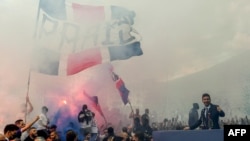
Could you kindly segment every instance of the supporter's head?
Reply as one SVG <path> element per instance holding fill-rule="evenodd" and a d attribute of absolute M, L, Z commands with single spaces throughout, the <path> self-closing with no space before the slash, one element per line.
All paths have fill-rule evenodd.
<path fill-rule="evenodd" d="M 124 132 L 122 132 L 120 136 L 123 140 L 124 141 L 125 141 L 129 140 L 129 136 L 128 133 Z"/>
<path fill-rule="evenodd" d="M 53 125 L 50 126 L 49 129 L 50 132 L 56 131 L 57 127 L 54 123 Z"/>
<path fill-rule="evenodd" d="M 48 111 L 48 107 L 44 106 L 42 108 L 42 113 L 47 113 Z"/>
<path fill-rule="evenodd" d="M 108 129 L 108 135 L 110 136 L 114 135 L 114 131 L 113 127 L 108 127 L 107 131 Z"/>
<path fill-rule="evenodd" d="M 144 137 L 145 139 L 144 134 L 143 132 L 142 132 L 136 132 L 133 137 L 133 141 L 144 141 Z"/>
<path fill-rule="evenodd" d="M 88 108 L 86 104 L 85 103 L 82 107 L 82 111 L 84 111 Z"/>
<path fill-rule="evenodd" d="M 25 126 L 25 124 L 23 120 L 21 119 L 19 119 L 15 121 L 15 125 L 19 127 L 20 128 L 26 127 Z"/>
<path fill-rule="evenodd" d="M 38 136 L 37 131 L 38 130 L 34 127 L 30 127 L 28 131 L 29 136 L 32 138 L 36 138 Z"/>
<path fill-rule="evenodd" d="M 77 134 L 72 130 L 68 130 L 66 134 L 66 141 L 77 141 Z"/>
<path fill-rule="evenodd" d="M 8 138 L 10 139 L 11 138 L 16 134 L 19 129 L 19 127 L 14 124 L 7 124 L 4 129 L 4 135 Z"/>
<path fill-rule="evenodd" d="M 136 112 L 136 114 L 139 114 L 139 109 L 137 107 Z"/>
<path fill-rule="evenodd" d="M 127 133 L 128 132 L 128 128 L 127 127 L 123 127 L 122 130 L 122 132 L 126 132 Z"/>
<path fill-rule="evenodd" d="M 52 131 L 49 136 L 50 139 L 54 140 L 58 140 L 59 139 L 58 135 L 56 131 Z"/>
<path fill-rule="evenodd" d="M 89 132 L 85 132 L 84 136 L 84 140 L 90 140 L 91 136 L 91 133 Z"/>

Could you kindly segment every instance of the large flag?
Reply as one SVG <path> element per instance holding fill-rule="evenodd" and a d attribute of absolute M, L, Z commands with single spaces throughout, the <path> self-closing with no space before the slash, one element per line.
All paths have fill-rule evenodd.
<path fill-rule="evenodd" d="M 95 44 L 101 43 L 107 45 L 115 45 L 128 43 L 137 40 L 134 34 L 132 37 L 131 33 L 137 34 L 132 26 L 134 24 L 135 12 L 120 6 L 110 6 L 87 4 L 74 2 L 74 0 L 40 0 L 39 6 L 37 14 L 36 29 L 35 35 L 40 39 L 49 35 L 58 36 L 58 41 L 57 45 L 60 49 L 65 43 L 72 43 L 75 49 L 83 47 L 85 45 L 90 45 L 88 39 L 92 37 L 91 41 Z"/>
<path fill-rule="evenodd" d="M 139 56 L 143 54 L 143 53 L 140 47 L 140 42 L 136 42 L 131 44 L 118 47 L 119 46 L 111 46 L 100 48 L 91 48 L 75 53 L 73 53 L 67 56 L 66 69 L 66 74 L 68 75 L 72 75 L 82 71 L 90 67 L 107 62 L 109 62 L 117 60 L 125 60 L 130 58 L 134 56 Z M 59 73 L 60 58 L 60 54 L 57 52 L 53 50 L 45 48 L 39 47 L 35 47 L 34 50 L 32 65 L 32 69 L 37 71 L 38 72 L 47 74 L 52 75 L 58 75 Z"/>
<path fill-rule="evenodd" d="M 143 54 L 141 47 L 139 35 L 132 26 L 134 25 L 135 12 L 120 6 L 97 5 L 80 3 L 82 1 L 68 0 L 40 0 L 37 16 L 36 32 L 35 33 L 39 48 L 45 48 L 47 49 L 37 49 L 43 52 L 38 51 L 35 55 L 33 66 L 40 72 L 52 75 L 58 75 L 59 69 L 64 70 L 66 75 L 70 75 L 75 74 L 88 68 L 105 62 L 128 59 L 134 56 L 139 56 Z M 62 57 L 67 59 L 62 60 Z M 62 69 L 61 66 L 66 67 Z"/>
<path fill-rule="evenodd" d="M 129 91 L 130 92 L 126 87 L 125 84 L 121 78 L 116 74 L 113 72 L 112 71 L 112 75 L 114 82 L 115 80 L 116 87 L 118 90 L 124 104 L 125 106 L 128 102 Z"/>
<path fill-rule="evenodd" d="M 93 23 L 106 21 L 112 19 L 128 18 L 127 21 L 129 20 L 133 23 L 130 24 L 133 24 L 135 15 L 135 13 L 125 8 L 120 6 L 110 5 L 109 6 L 102 4 L 92 3 L 88 3 L 83 1 L 69 0 L 52 0 L 54 1 L 48 0 L 40 0 L 39 3 L 39 7 L 38 12 L 42 12 L 41 11 L 45 12 L 46 16 L 49 16 L 55 19 L 68 21 L 72 21 L 80 23 L 83 23 L 88 22 L 93 24 Z"/>

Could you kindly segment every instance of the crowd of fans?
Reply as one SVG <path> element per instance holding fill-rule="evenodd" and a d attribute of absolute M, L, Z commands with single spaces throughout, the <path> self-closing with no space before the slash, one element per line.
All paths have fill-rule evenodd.
<path fill-rule="evenodd" d="M 27 123 L 22 119 L 17 119 L 14 123 L 8 124 L 4 127 L 3 133 L 0 133 L 0 141 L 9 141 L 13 140 L 18 141 L 154 141 L 152 136 L 154 131 L 165 130 L 183 130 L 183 128 L 189 124 L 188 121 L 184 121 L 180 120 L 179 116 L 174 117 L 169 119 L 165 118 L 160 122 L 154 121 L 149 118 L 153 116 L 149 114 L 149 109 L 146 108 L 144 113 L 141 116 L 139 109 L 136 109 L 129 114 L 127 118 L 132 122 L 126 123 L 115 127 L 110 123 L 106 123 L 103 125 L 97 125 L 95 117 L 95 113 L 88 109 L 88 105 L 83 105 L 82 108 L 77 117 L 79 128 L 75 128 L 72 122 L 66 124 L 72 128 L 68 128 L 63 132 L 57 129 L 59 125 L 49 123 L 48 116 L 47 118 L 48 107 L 45 106 L 43 107 L 40 115 L 34 118 L 31 122 Z M 229 118 L 224 118 L 219 121 L 222 130 L 224 125 L 249 125 L 250 122 L 247 116 L 243 117 L 235 117 Z M 200 130 L 203 128 L 198 128 L 195 130 Z"/>

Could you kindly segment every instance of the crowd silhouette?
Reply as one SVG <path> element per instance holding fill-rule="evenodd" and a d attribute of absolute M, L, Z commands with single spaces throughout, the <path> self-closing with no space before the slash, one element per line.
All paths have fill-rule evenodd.
<path fill-rule="evenodd" d="M 88 109 L 88 105 L 84 104 L 82 105 L 82 109 L 79 109 L 79 113 L 75 115 L 76 122 L 69 118 L 62 124 L 56 124 L 50 121 L 47 115 L 50 107 L 43 106 L 41 109 L 41 113 L 32 120 L 31 120 L 26 123 L 24 119 L 18 119 L 12 123 L 6 123 L 2 133 L 0 133 L 0 137 L 1 141 L 43 141 L 153 141 L 153 131 L 172 130 L 185 130 L 186 127 L 191 127 L 195 125 L 199 121 L 201 116 L 198 112 L 200 106 L 196 103 L 193 103 L 193 106 L 189 112 L 187 110 L 188 116 L 189 114 L 188 120 L 183 120 L 180 115 L 169 118 L 166 117 L 159 121 L 155 120 L 153 117 L 158 115 L 152 115 L 156 112 L 150 113 L 150 109 L 146 108 L 144 109 L 144 113 L 141 114 L 139 108 L 136 108 L 135 111 L 131 108 L 131 113 L 128 113 L 124 120 L 119 114 L 115 115 L 109 119 L 107 119 L 109 122 L 99 124 L 94 112 Z M 214 129 L 223 129 L 225 125 L 250 125 L 250 122 L 247 115 L 243 117 L 233 116 L 230 115 L 230 117 L 224 117 L 217 122 L 219 127 Z M 194 130 L 204 130 L 203 124 L 199 124 Z M 112 123 L 114 118 L 118 119 L 120 118 L 119 124 Z M 59 115 L 54 115 L 57 120 L 61 118 Z M 217 110 L 222 110 L 218 107 L 217 105 Z M 201 109 L 201 113 L 205 109 Z M 211 106 L 211 103 L 207 104 Z"/>

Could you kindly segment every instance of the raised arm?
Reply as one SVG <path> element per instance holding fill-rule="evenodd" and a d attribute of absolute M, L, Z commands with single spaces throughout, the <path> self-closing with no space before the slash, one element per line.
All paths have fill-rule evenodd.
<path fill-rule="evenodd" d="M 217 110 L 219 114 L 220 117 L 224 117 L 225 115 L 224 111 L 219 107 L 221 106 L 217 106 Z"/>
<path fill-rule="evenodd" d="M 31 122 L 25 125 L 25 127 L 21 128 L 21 132 L 24 132 L 32 126 L 35 122 L 39 120 L 39 116 L 35 116 L 37 117 Z"/>

